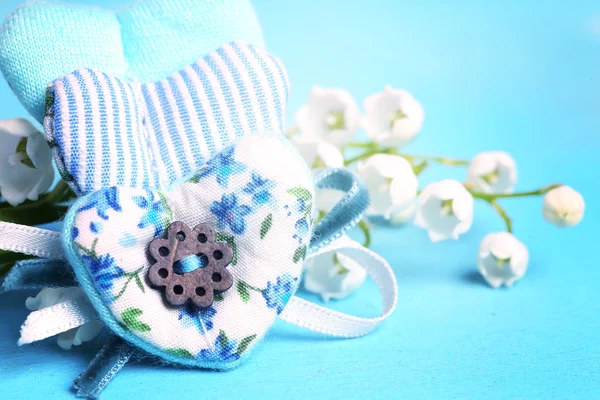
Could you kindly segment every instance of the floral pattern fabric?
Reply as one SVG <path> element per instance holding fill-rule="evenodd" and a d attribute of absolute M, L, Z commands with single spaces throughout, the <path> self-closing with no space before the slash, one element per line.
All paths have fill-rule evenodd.
<path fill-rule="evenodd" d="M 136 188 L 111 188 L 98 191 L 81 199 L 67 217 L 66 234 L 72 237 L 75 269 L 78 276 L 86 275 L 92 283 L 90 298 L 99 297 L 117 323 L 142 342 L 141 348 L 186 364 L 223 369 L 235 366 L 266 332 L 284 308 L 297 288 L 311 229 L 310 222 L 313 194 L 311 175 L 305 164 L 284 138 L 268 135 L 257 135 L 243 138 L 214 158 L 192 178 L 166 193 Z M 178 308 L 165 306 L 160 291 L 147 285 L 145 275 L 151 264 L 147 256 L 147 246 L 155 237 L 164 237 L 168 225 L 174 221 L 181 221 L 192 227 L 200 223 L 211 223 L 217 231 L 217 241 L 226 241 L 234 249 L 234 259 L 228 267 L 234 278 L 233 288 L 216 296 L 212 307 L 199 311 L 188 305 Z"/>

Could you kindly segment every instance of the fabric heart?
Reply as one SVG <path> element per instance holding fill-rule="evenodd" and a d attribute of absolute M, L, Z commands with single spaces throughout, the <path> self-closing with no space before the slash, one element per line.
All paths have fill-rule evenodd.
<path fill-rule="evenodd" d="M 225 43 L 235 40 L 243 40 L 263 48 L 262 33 L 253 8 L 248 0 L 146 0 L 133 3 L 115 12 L 79 5 L 40 1 L 31 2 L 15 11 L 5 22 L 0 32 L 0 66 L 5 77 L 23 105 L 39 121 L 43 120 L 45 91 L 49 82 L 79 68 L 85 67 L 99 70 L 118 78 L 151 82 L 161 79 L 186 66 Z"/>
<path fill-rule="evenodd" d="M 310 170 L 286 139 L 271 135 L 255 135 L 243 138 L 214 158 L 190 180 L 164 192 L 138 188 L 106 188 L 79 199 L 66 216 L 63 237 L 65 252 L 76 273 L 77 279 L 105 323 L 116 333 L 149 352 L 174 362 L 210 368 L 227 369 L 234 367 L 262 337 L 282 311 L 297 287 L 311 232 L 313 185 Z M 174 221 L 181 221 L 191 228 L 201 223 L 210 224 L 217 232 L 216 241 L 228 243 L 234 250 L 233 260 L 227 268 L 235 280 L 231 289 L 216 297 L 212 306 L 199 312 L 190 306 L 170 307 L 165 303 L 162 292 L 147 283 L 146 274 L 152 263 L 148 256 L 148 245 L 154 238 L 165 237 L 167 227 Z"/>
<path fill-rule="evenodd" d="M 44 123 L 46 137 L 54 151 L 56 161 L 62 176 L 79 195 L 103 188 L 114 186 L 153 188 L 164 188 L 196 171 L 218 152 L 238 138 L 253 133 L 281 133 L 284 129 L 285 104 L 289 88 L 286 72 L 279 60 L 264 51 L 243 42 L 233 42 L 223 46 L 191 65 L 165 79 L 147 84 L 119 79 L 106 73 L 87 69 L 80 69 L 55 81 L 48 90 L 46 116 Z"/>

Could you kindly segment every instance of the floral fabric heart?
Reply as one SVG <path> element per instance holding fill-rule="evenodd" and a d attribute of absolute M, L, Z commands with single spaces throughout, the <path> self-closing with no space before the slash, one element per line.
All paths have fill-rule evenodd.
<path fill-rule="evenodd" d="M 29 2 L 10 15 L 0 30 L 0 68 L 16 95 L 30 113 L 41 122 L 44 116 L 44 96 L 48 83 L 79 68 L 85 67 L 102 71 L 118 78 L 146 82 L 159 80 L 186 66 L 225 43 L 235 40 L 243 40 L 264 49 L 261 29 L 252 6 L 249 0 L 151 0 L 139 1 L 114 11 L 74 4 L 37 0 Z"/>
<path fill-rule="evenodd" d="M 313 184 L 310 172 L 304 162 L 285 139 L 269 134 L 244 137 L 214 158 L 190 180 L 164 192 L 138 188 L 106 188 L 79 199 L 65 218 L 64 239 L 65 252 L 76 273 L 79 282 L 103 320 L 114 332 L 147 351 L 170 361 L 209 368 L 226 369 L 236 366 L 244 355 L 257 344 L 284 308 L 297 288 L 310 237 Z M 167 228 L 172 221 L 181 221 L 191 227 L 204 223 L 210 224 L 217 232 L 217 241 L 224 241 L 234 249 L 234 257 L 228 268 L 234 279 L 233 288 L 216 297 L 212 307 L 199 311 L 190 306 L 170 307 L 164 301 L 161 291 L 150 286 L 145 277 L 151 264 L 147 251 L 149 242 L 158 237 L 164 237 Z"/>

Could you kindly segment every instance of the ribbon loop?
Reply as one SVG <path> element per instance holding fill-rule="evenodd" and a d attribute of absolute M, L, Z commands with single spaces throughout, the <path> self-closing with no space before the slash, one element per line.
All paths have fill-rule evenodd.
<path fill-rule="evenodd" d="M 357 224 L 361 219 L 369 204 L 369 194 L 367 189 L 355 174 L 347 169 L 339 168 L 335 169 L 329 169 L 322 172 L 316 177 L 315 186 L 318 189 L 332 189 L 341 191 L 346 193 L 343 197 L 333 208 L 313 229 L 313 233 L 309 248 L 309 253 L 313 253 L 337 239 Z"/>
<path fill-rule="evenodd" d="M 377 254 L 346 237 L 342 237 L 311 256 L 314 257 L 324 253 L 335 251 L 340 252 L 352 258 L 365 268 L 370 277 L 375 281 L 381 293 L 383 301 L 383 312 L 381 316 L 374 318 L 361 318 L 338 312 L 294 296 L 290 301 L 280 316 L 282 320 L 310 330 L 332 336 L 348 338 L 363 336 L 375 330 L 383 320 L 389 317 L 394 310 L 397 303 L 398 296 L 396 280 L 393 271 L 387 262 Z"/>

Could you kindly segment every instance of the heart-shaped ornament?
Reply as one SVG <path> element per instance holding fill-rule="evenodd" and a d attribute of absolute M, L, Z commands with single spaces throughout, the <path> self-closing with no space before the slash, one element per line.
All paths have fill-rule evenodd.
<path fill-rule="evenodd" d="M 29 2 L 10 15 L 0 30 L 0 68 L 16 95 L 28 111 L 40 122 L 44 115 L 44 96 L 47 85 L 55 79 L 83 67 L 99 70 L 118 78 L 148 82 L 159 80 L 186 66 L 225 43 L 235 40 L 242 40 L 264 48 L 261 29 L 250 1 L 246 0 L 151 0 L 139 1 L 115 11 L 68 3 L 63 4 L 39 0 Z"/>
<path fill-rule="evenodd" d="M 220 369 L 233 368 L 261 340 L 296 290 L 311 233 L 313 184 L 310 171 L 292 146 L 282 137 L 270 135 L 255 135 L 242 138 L 212 159 L 190 180 L 164 192 L 140 188 L 113 187 L 100 190 L 79 199 L 66 216 L 63 237 L 65 251 L 79 282 L 103 320 L 118 335 L 151 353 L 181 364 Z M 174 222 L 181 222 L 192 229 L 198 226 L 211 227 L 215 232 L 214 243 L 232 248 L 231 262 L 226 268 L 233 278 L 231 288 L 223 293 L 215 292 L 213 305 L 198 309 L 189 302 L 181 306 L 173 306 L 166 301 L 165 288 L 150 284 L 148 271 L 156 261 L 149 250 L 150 243 L 157 238 L 168 239 L 167 228 Z M 193 255 L 174 269 L 181 277 L 186 271 L 207 268 L 202 255 Z M 210 242 L 213 238 L 187 230 L 188 239 Z"/>
<path fill-rule="evenodd" d="M 46 137 L 53 151 L 61 175 L 78 194 L 85 194 L 103 188 L 115 186 L 162 188 L 188 176 L 203 165 L 218 152 L 241 136 L 256 133 L 283 133 L 286 100 L 289 87 L 285 70 L 279 60 L 266 52 L 244 42 L 231 42 L 222 46 L 196 62 L 160 81 L 143 84 L 118 78 L 107 73 L 83 68 L 55 80 L 48 90 L 46 116 L 44 123 Z"/>

